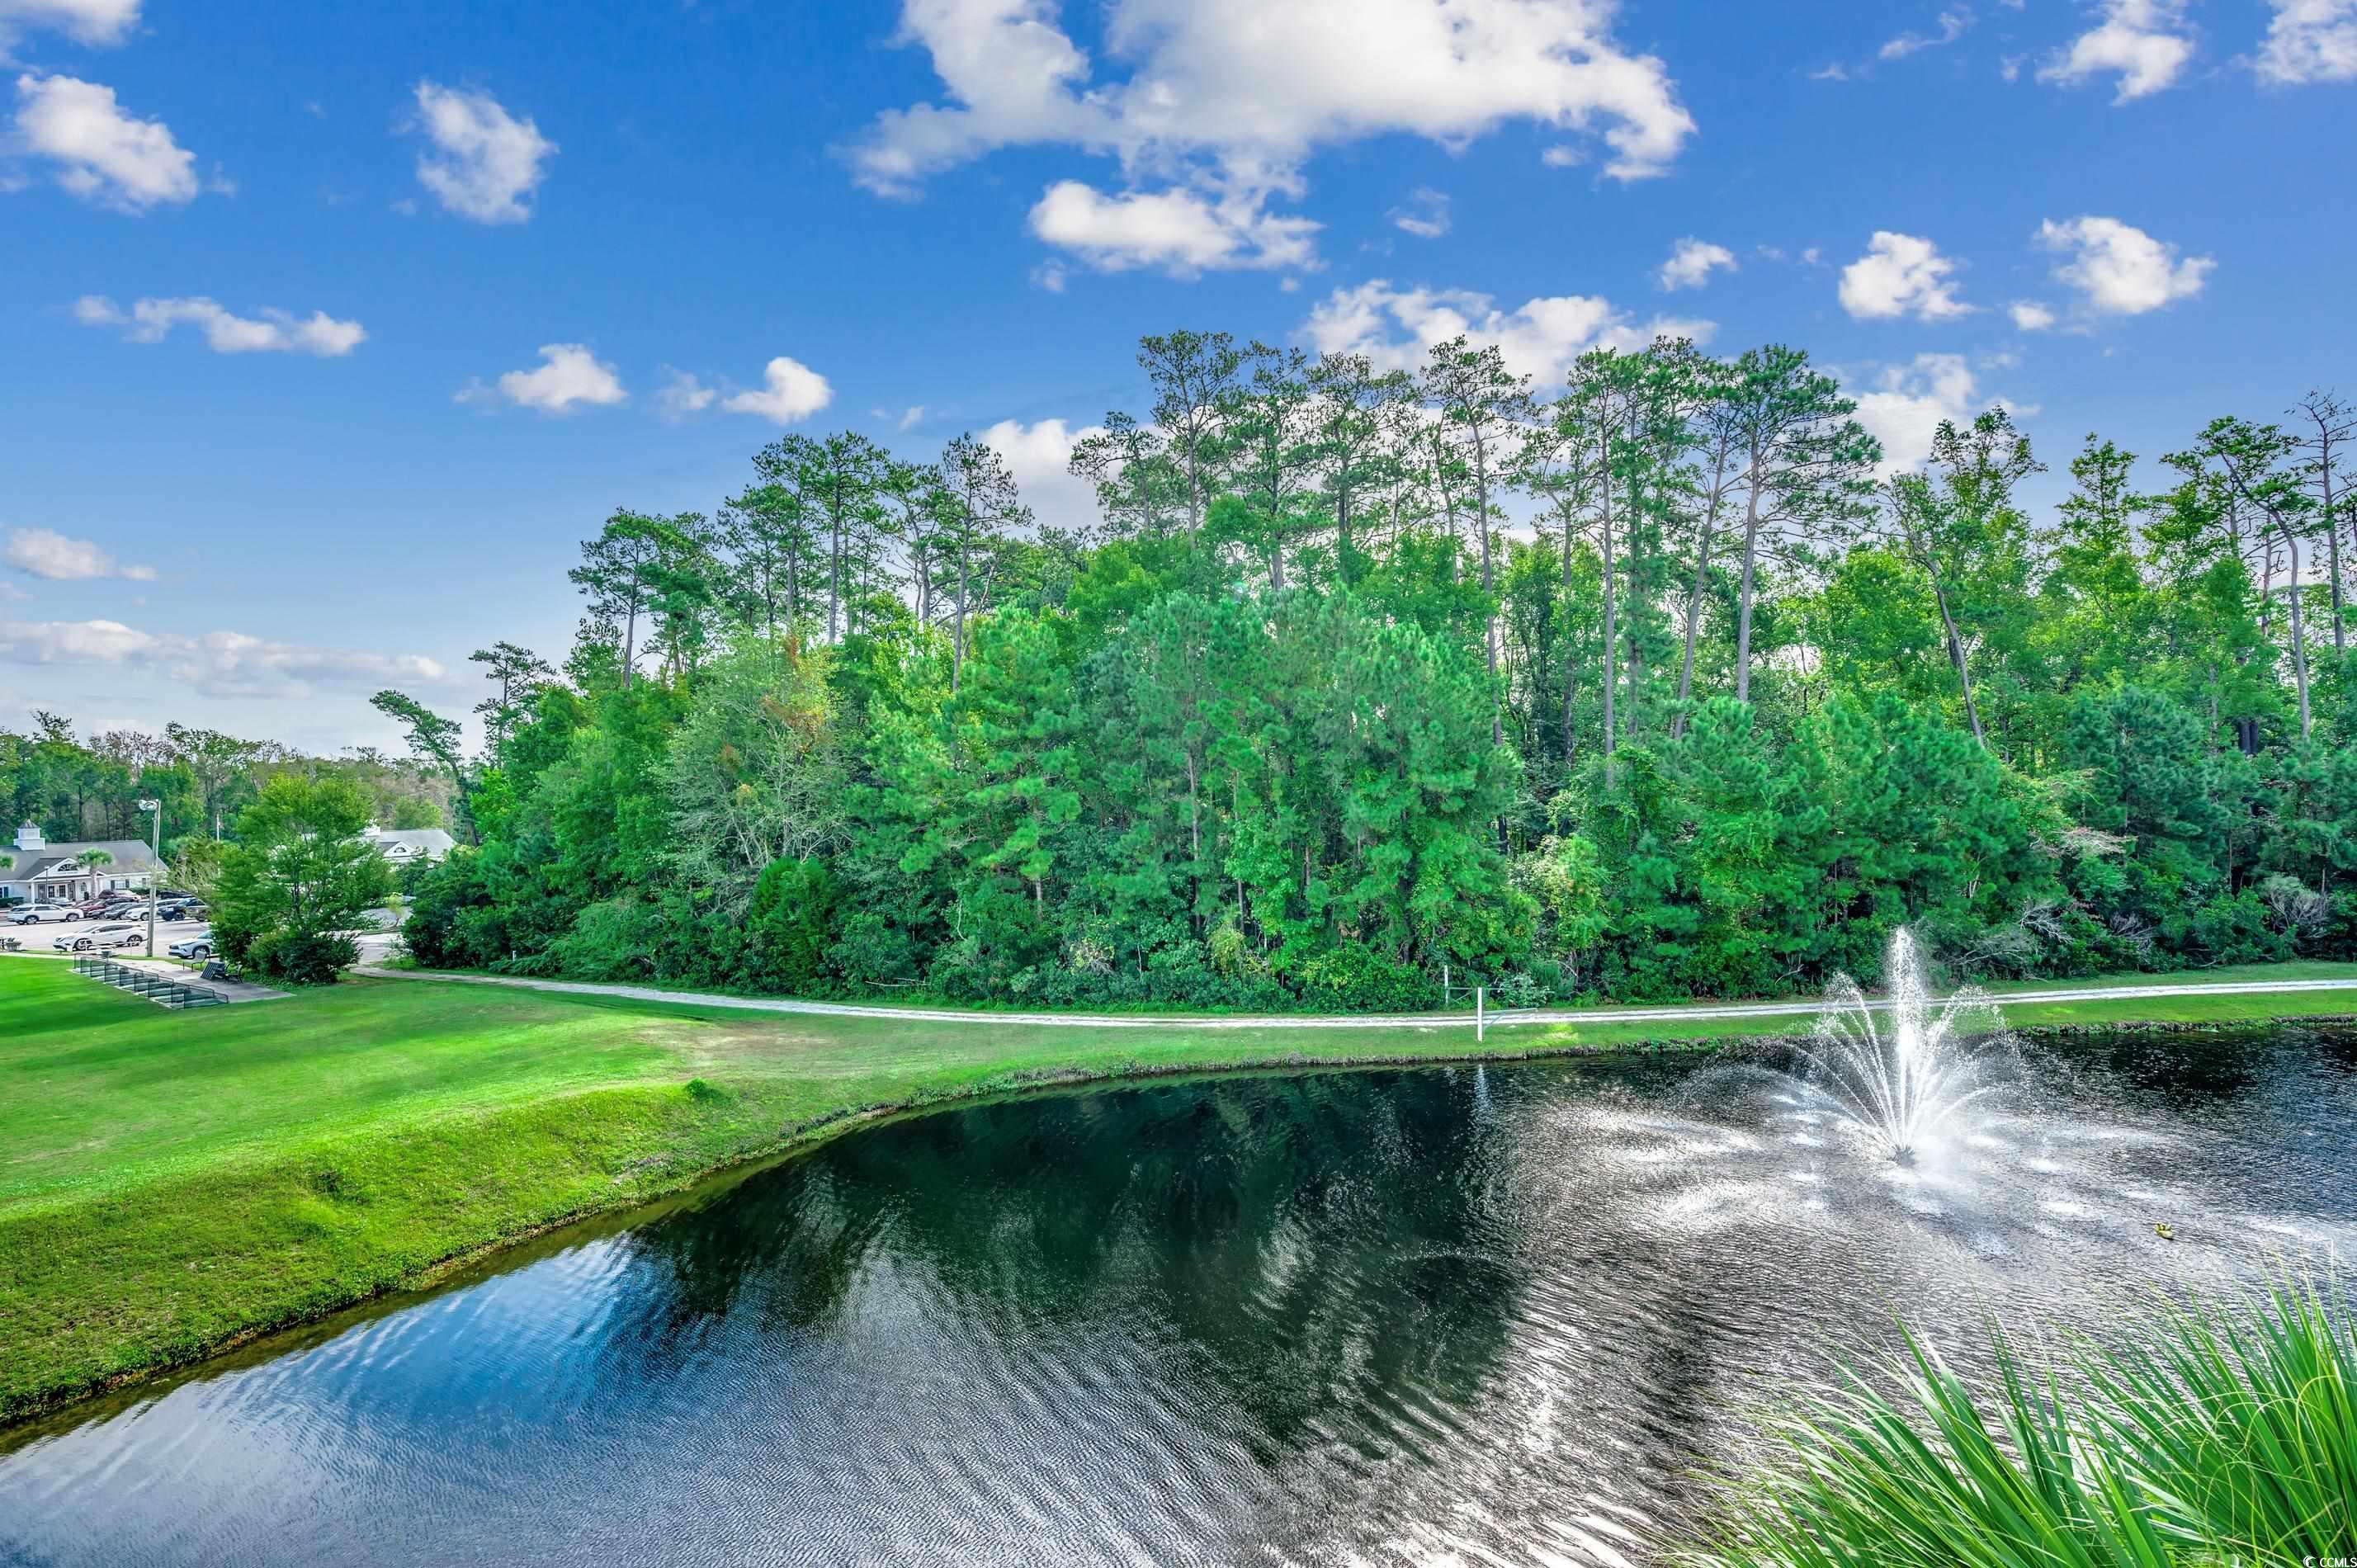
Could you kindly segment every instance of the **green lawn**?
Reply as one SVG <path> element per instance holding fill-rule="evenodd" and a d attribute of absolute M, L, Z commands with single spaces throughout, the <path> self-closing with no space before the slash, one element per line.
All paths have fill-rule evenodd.
<path fill-rule="evenodd" d="M 716 1167 L 803 1142 L 845 1114 L 1092 1075 L 1464 1056 L 1476 1050 L 1470 1026 L 1415 1025 L 1376 1029 L 1080 1027 L 791 1015 L 418 981 L 359 981 L 280 1001 L 175 1014 L 102 986 L 49 960 L 0 959 L 0 1419 L 423 1279 L 447 1263 L 564 1221 L 671 1192 Z M 2008 1000 L 2007 1017 L 2020 1026 L 2185 1018 L 2225 1021 L 2357 1011 L 2357 993 L 2060 1004 Z M 1489 1054 L 1513 1055 L 1794 1032 L 1803 1020 L 1779 1018 L 1515 1026 L 1491 1032 Z M 2306 972 L 2357 975 L 2344 966 L 2298 966 Z"/>

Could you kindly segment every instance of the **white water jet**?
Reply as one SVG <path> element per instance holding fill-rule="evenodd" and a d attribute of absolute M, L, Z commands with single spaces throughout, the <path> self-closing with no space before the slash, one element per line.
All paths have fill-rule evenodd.
<path fill-rule="evenodd" d="M 1809 1046 L 1801 1049 L 1807 1069 L 1800 1081 L 1841 1120 L 1902 1165 L 1912 1165 L 1920 1149 L 1956 1129 L 1963 1112 L 1996 1090 L 1986 1071 L 1990 1056 L 1985 1038 L 1996 1032 L 1993 1008 L 1985 993 L 1970 987 L 1952 994 L 1934 1013 L 1921 957 L 1912 935 L 1902 928 L 1891 936 L 1886 965 L 1889 998 L 1878 1007 L 1846 974 L 1830 984 Z M 1969 1022 L 1986 1025 L 1975 1037 L 1959 1026 Z"/>

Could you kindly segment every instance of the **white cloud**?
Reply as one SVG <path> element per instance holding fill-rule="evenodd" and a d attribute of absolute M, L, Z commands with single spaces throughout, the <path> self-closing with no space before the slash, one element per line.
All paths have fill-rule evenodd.
<path fill-rule="evenodd" d="M 2032 301 L 2017 301 L 2008 306 L 2008 312 L 2016 328 L 2027 332 L 2048 331 L 2057 324 L 2057 316 L 2051 308 L 2040 303 Z"/>
<path fill-rule="evenodd" d="M 1966 315 L 1972 308 L 1953 297 L 1955 263 L 1939 253 L 1932 241 L 1887 231 L 1874 233 L 1867 254 L 1843 270 L 1838 291 L 1841 303 L 1853 318 L 1889 319 L 1910 316 L 1928 322 Z"/>
<path fill-rule="evenodd" d="M 905 434 L 925 420 L 927 410 L 924 405 L 911 405 L 904 410 L 896 422 L 897 430 Z"/>
<path fill-rule="evenodd" d="M 1397 289 L 1380 279 L 1357 288 L 1338 289 L 1314 308 L 1300 331 L 1318 351 L 1362 353 L 1380 368 L 1415 369 L 1422 364 L 1428 347 L 1461 335 L 1499 346 L 1508 369 L 1544 387 L 1560 386 L 1577 356 L 1595 347 L 1642 348 L 1659 336 L 1685 337 L 1703 344 L 1716 332 L 1715 322 L 1662 317 L 1641 325 L 1600 296 L 1536 297 L 1512 310 L 1500 310 L 1491 295 L 1465 290 Z"/>
<path fill-rule="evenodd" d="M 4 45 L 14 32 L 41 28 L 62 32 L 82 43 L 96 46 L 120 44 L 137 22 L 141 0 L 0 0 L 0 45 Z"/>
<path fill-rule="evenodd" d="M 416 177 L 447 210 L 478 221 L 494 224 L 525 221 L 531 215 L 530 199 L 544 175 L 544 163 L 559 148 L 542 135 L 532 118 L 517 119 L 488 93 L 443 87 L 430 81 L 421 81 L 415 89 L 416 124 L 436 151 L 420 154 Z"/>
<path fill-rule="evenodd" d="M 1578 166 L 1586 161 L 1586 155 L 1579 147 L 1559 144 L 1548 146 L 1542 152 L 1541 161 L 1546 167 L 1566 168 Z"/>
<path fill-rule="evenodd" d="M 1094 60 L 1064 32 L 1058 0 L 904 0 L 899 41 L 925 48 L 944 91 L 941 101 L 885 112 L 846 153 L 857 181 L 882 195 L 909 196 L 928 177 L 1009 145 L 1067 145 L 1117 158 L 1125 177 L 1120 206 L 1168 192 L 1191 193 L 1196 211 L 1151 215 L 1200 231 L 1201 211 L 1223 209 L 1232 232 L 1240 211 L 1280 226 L 1299 221 L 1265 214 L 1268 199 L 1302 194 L 1300 169 L 1316 150 L 1385 134 L 1418 135 L 1454 147 L 1517 120 L 1598 137 L 1609 177 L 1628 180 L 1664 172 L 1695 128 L 1659 59 L 1626 52 L 1612 37 L 1615 0 L 1361 0 L 1271 5 L 1264 0 L 1109 0 L 1102 17 L 1104 61 Z M 1070 196 L 1071 216 L 1092 214 Z"/>
<path fill-rule="evenodd" d="M 2357 79 L 2357 0 L 2272 0 L 2275 11 L 2265 43 L 2254 64 L 2261 80 L 2273 85 L 2289 86 Z"/>
<path fill-rule="evenodd" d="M 1887 61 L 1901 59 L 1922 50 L 1957 42 L 1973 23 L 1973 14 L 1968 7 L 1958 5 L 1943 10 L 1936 18 L 1937 34 L 1933 35 L 1910 30 L 1889 39 L 1878 52 L 1878 59 Z"/>
<path fill-rule="evenodd" d="M 239 317 L 206 296 L 139 299 L 126 314 L 104 295 L 82 295 L 75 305 L 75 317 L 85 325 L 121 327 L 129 340 L 149 344 L 162 340 L 177 324 L 198 325 L 213 351 L 227 353 L 264 351 L 300 352 L 324 357 L 342 357 L 367 338 L 366 331 L 357 320 L 339 320 L 317 310 L 306 319 L 283 310 L 264 307 L 257 317 Z"/>
<path fill-rule="evenodd" d="M 111 579 L 154 581 L 157 575 L 152 566 L 119 564 L 110 553 L 92 542 L 74 539 L 50 530 L 37 528 L 17 528 L 11 532 L 4 554 L 7 564 L 33 575 L 53 581 Z"/>
<path fill-rule="evenodd" d="M 1411 193 L 1408 199 L 1387 214 L 1394 227 L 1419 238 L 1437 239 L 1448 233 L 1451 226 L 1450 199 L 1447 193 L 1428 187 L 1421 187 Z"/>
<path fill-rule="evenodd" d="M 1063 419 L 1046 419 L 1028 425 L 1012 419 L 1003 420 L 979 433 L 979 440 L 1000 454 L 1017 482 L 1022 498 L 1040 525 L 1078 532 L 1098 521 L 1096 496 L 1092 483 L 1069 472 L 1071 451 L 1081 441 L 1103 433 L 1103 426 L 1071 427 Z"/>
<path fill-rule="evenodd" d="M 2113 73 L 2120 77 L 2114 102 L 2124 103 L 2166 89 L 2178 80 L 2194 54 L 2194 42 L 2185 22 L 2181 0 L 2104 0 L 2102 21 L 2049 60 L 2039 71 L 2039 80 L 2078 86 L 2097 74 Z"/>
<path fill-rule="evenodd" d="M 0 661 L 39 665 L 72 664 L 129 667 L 191 683 L 199 692 L 214 696 L 302 697 L 317 683 L 365 686 L 392 682 L 436 683 L 447 678 L 445 665 L 417 654 L 388 655 L 274 642 L 227 630 L 196 636 L 146 632 L 115 621 L 100 619 L 74 622 L 0 620 Z"/>
<path fill-rule="evenodd" d="M 1666 291 L 1702 287 L 1714 269 L 1737 270 L 1738 263 L 1734 254 L 1725 247 L 1689 237 L 1678 241 L 1671 256 L 1658 273 L 1659 286 Z"/>
<path fill-rule="evenodd" d="M 1044 242 L 1076 252 L 1089 263 L 1105 272 L 1157 266 L 1182 277 L 1210 269 L 1279 267 L 1313 264 L 1315 221 L 1267 213 L 1265 193 L 1243 193 L 1208 199 L 1190 190 L 1128 191 L 1109 197 L 1079 181 L 1064 180 L 1050 186 L 1028 216 L 1032 231 Z"/>
<path fill-rule="evenodd" d="M 2216 263 L 2209 257 L 2180 257 L 2179 249 L 2115 218 L 2083 216 L 2062 223 L 2044 221 L 2037 238 L 2048 249 L 2072 253 L 2072 260 L 2055 269 L 2055 276 L 2080 292 L 2088 308 L 2098 315 L 2140 315 L 2200 293 Z"/>
<path fill-rule="evenodd" d="M 1975 374 L 1963 355 L 1945 353 L 1920 353 L 1910 364 L 1883 367 L 1867 392 L 1852 393 L 1857 403 L 1857 420 L 1883 445 L 1885 456 L 1878 474 L 1884 477 L 1915 468 L 1928 457 L 1938 426 L 1943 420 L 1962 424 L 1981 411 Z"/>
<path fill-rule="evenodd" d="M 124 211 L 139 212 L 159 203 L 180 203 L 192 199 L 199 190 L 192 153 L 179 146 L 161 120 L 140 120 L 124 112 L 111 88 L 66 76 L 27 73 L 16 78 L 16 142 L 19 150 L 58 164 L 57 182 L 75 196 Z"/>
<path fill-rule="evenodd" d="M 719 395 L 716 389 L 704 385 L 694 374 L 663 365 L 660 372 L 662 380 L 655 400 L 659 416 L 669 422 L 677 423 L 709 407 Z"/>
<path fill-rule="evenodd" d="M 598 361 L 587 347 L 580 344 L 548 344 L 537 350 L 545 362 L 536 370 L 510 371 L 500 376 L 494 388 L 474 381 L 457 394 L 457 401 L 470 403 L 490 402 L 501 397 L 513 403 L 557 414 L 568 413 L 577 404 L 609 405 L 625 402 L 627 394 L 612 364 Z"/>
<path fill-rule="evenodd" d="M 780 425 L 796 424 L 825 407 L 832 400 L 832 388 L 825 378 L 791 358 L 781 356 L 771 359 L 765 368 L 765 388 L 742 392 L 726 399 L 721 405 L 726 411 L 759 415 Z"/>

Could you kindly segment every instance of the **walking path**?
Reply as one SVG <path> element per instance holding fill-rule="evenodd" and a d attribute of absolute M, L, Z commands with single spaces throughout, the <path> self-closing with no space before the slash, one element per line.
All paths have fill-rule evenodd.
<path fill-rule="evenodd" d="M 199 971 L 164 961 L 104 955 L 126 968 L 136 970 L 185 985 L 210 990 L 221 995 L 225 1002 L 235 1003 L 285 999 L 291 993 L 250 982 L 202 979 Z"/>
<path fill-rule="evenodd" d="M 663 990 L 644 986 L 392 969 L 363 963 L 355 972 L 385 979 L 436 981 L 790 1015 L 859 1017 L 916 1022 L 1168 1029 L 1346 1029 L 1469 1026 L 1477 1022 L 1473 1013 L 1346 1015 L 1155 1015 L 1043 1012 L 990 1012 L 873 1005 Z M 1534 1025 L 1595 1025 L 1815 1015 L 1823 1007 L 1817 999 L 1781 1002 L 1652 1007 L 1543 1009 L 1487 1013 L 1483 1020 L 1490 1028 Z M 1996 1004 L 2079 1003 L 2179 997 L 2357 991 L 2357 977 L 2348 978 L 2046 989 L 1994 995 Z M 1886 999 L 1868 999 L 1878 1012 L 1891 1005 Z"/>

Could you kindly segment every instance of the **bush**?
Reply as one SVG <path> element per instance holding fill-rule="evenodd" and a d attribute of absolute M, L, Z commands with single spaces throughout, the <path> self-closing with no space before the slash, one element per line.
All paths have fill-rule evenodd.
<path fill-rule="evenodd" d="M 1433 980 L 1415 968 L 1392 961 L 1372 949 L 1353 944 L 1328 950 L 1298 962 L 1293 973 L 1305 1004 L 1314 1010 L 1355 1011 L 1423 1010 L 1437 1004 L 1440 991 Z"/>
<path fill-rule="evenodd" d="M 765 867 L 759 877 L 744 922 L 752 935 L 758 968 L 750 977 L 764 988 L 792 993 L 808 993 L 827 976 L 827 951 L 834 935 L 834 911 L 838 896 L 835 881 L 825 865 L 811 860 L 778 859 Z"/>
<path fill-rule="evenodd" d="M 357 962 L 360 955 L 353 939 L 339 933 L 304 933 L 281 930 L 265 933 L 249 940 L 243 961 L 246 966 L 274 981 L 299 985 L 334 983 L 340 971 Z"/>

